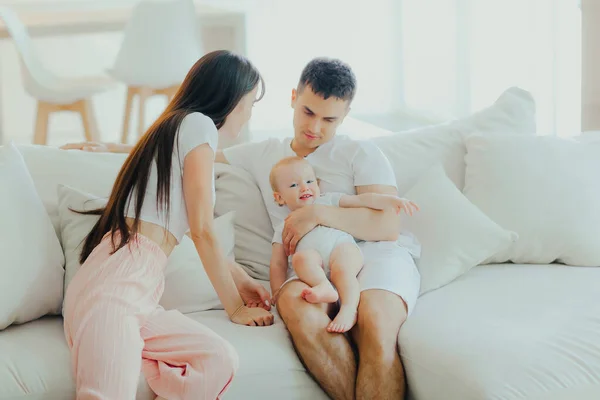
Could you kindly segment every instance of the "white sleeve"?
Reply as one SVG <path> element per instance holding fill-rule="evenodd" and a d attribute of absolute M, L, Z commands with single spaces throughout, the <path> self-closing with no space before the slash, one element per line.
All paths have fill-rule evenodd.
<path fill-rule="evenodd" d="M 339 207 L 339 203 L 341 198 L 344 194 L 343 193 L 327 192 L 329 193 L 324 193 L 317 199 L 315 201 L 316 204 L 330 205 L 331 206 Z"/>
<path fill-rule="evenodd" d="M 274 230 L 274 234 L 272 240 L 272 244 L 275 243 L 283 244 L 282 235 L 282 233 L 284 225 L 282 222 L 280 225 L 276 226 Z"/>
<path fill-rule="evenodd" d="M 358 147 L 353 159 L 352 164 L 354 179 L 354 186 L 379 185 L 383 185 L 397 187 L 395 175 L 391 164 L 379 147 L 370 141 L 367 140 L 363 141 L 357 141 Z"/>
<path fill-rule="evenodd" d="M 218 142 L 218 132 L 214 123 L 211 118 L 197 112 L 186 115 L 179 126 L 176 145 L 180 156 L 181 169 L 183 170 L 184 160 L 188 153 L 195 148 L 206 143 L 216 154 Z"/>
<path fill-rule="evenodd" d="M 254 142 L 239 144 L 223 149 L 223 155 L 229 164 L 244 169 L 257 179 L 255 175 L 256 171 L 256 164 L 262 160 L 263 155 L 267 149 L 269 144 L 269 139 L 261 142 Z"/>

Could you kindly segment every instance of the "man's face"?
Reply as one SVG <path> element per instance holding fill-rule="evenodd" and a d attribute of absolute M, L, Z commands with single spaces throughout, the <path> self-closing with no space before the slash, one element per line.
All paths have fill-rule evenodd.
<path fill-rule="evenodd" d="M 300 93 L 295 89 L 292 90 L 292 107 L 294 110 L 294 115 L 293 119 L 295 146 L 304 149 L 314 149 L 332 139 L 334 136 L 338 127 L 342 122 L 349 110 L 349 101 L 336 98 L 332 96 L 325 100 L 322 96 L 315 94 L 310 86 L 306 86 Z"/>

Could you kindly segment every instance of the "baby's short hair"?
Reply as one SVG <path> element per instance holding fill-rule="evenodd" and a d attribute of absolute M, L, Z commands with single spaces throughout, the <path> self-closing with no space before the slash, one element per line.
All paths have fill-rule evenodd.
<path fill-rule="evenodd" d="M 307 159 L 297 156 L 290 156 L 282 159 L 275 164 L 272 168 L 270 172 L 269 179 L 272 190 L 275 192 L 277 191 L 276 176 L 277 171 L 281 166 L 289 165 L 300 162 L 303 163 L 308 163 Z"/>

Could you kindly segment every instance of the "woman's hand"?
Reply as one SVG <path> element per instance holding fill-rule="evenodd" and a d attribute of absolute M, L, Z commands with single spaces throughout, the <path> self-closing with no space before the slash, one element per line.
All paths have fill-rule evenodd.
<path fill-rule="evenodd" d="M 268 291 L 261 285 L 252 278 L 249 278 L 236 285 L 240 295 L 242 299 L 249 308 L 259 307 L 264 309 L 268 311 L 271 307 L 270 299 L 270 295 Z"/>
<path fill-rule="evenodd" d="M 261 308 L 250 308 L 242 304 L 230 317 L 231 321 L 237 324 L 249 326 L 267 326 L 272 325 L 274 320 L 274 316 L 269 312 Z"/>

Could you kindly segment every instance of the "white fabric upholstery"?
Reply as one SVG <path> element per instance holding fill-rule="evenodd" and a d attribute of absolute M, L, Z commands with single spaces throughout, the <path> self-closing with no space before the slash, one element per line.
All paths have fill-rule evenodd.
<path fill-rule="evenodd" d="M 378 137 L 372 140 L 379 146 L 390 161 L 395 171 L 399 194 L 404 195 L 431 166 L 438 163 L 443 165 L 448 176 L 461 191 L 464 186 L 465 167 L 464 158 L 466 151 L 464 139 L 472 134 L 488 135 L 505 134 L 534 135 L 536 131 L 535 120 L 535 104 L 530 93 L 517 88 L 509 88 L 492 105 L 468 117 L 442 124 L 409 130 L 389 136 Z"/>
<path fill-rule="evenodd" d="M 401 329 L 399 336 L 399 344 L 413 398 L 417 400 L 544 399 L 596 399 L 600 390 L 600 342 L 597 337 L 600 330 L 600 291 L 598 287 L 600 269 L 557 265 L 521 265 L 505 264 L 480 266 L 473 269 L 450 284 L 421 297 L 413 313 Z"/>
<path fill-rule="evenodd" d="M 456 187 L 445 174 L 442 166 L 438 163 L 422 176 L 416 185 L 411 188 L 405 196 L 419 205 L 420 210 L 411 216 L 402 213 L 401 225 L 417 237 L 422 246 L 421 257 L 416 261 L 421 277 L 421 294 L 442 287 L 499 251 L 509 247 L 517 238 L 517 234 L 504 229 L 489 218 L 467 199 Z"/>
<path fill-rule="evenodd" d="M 22 156 L 13 144 L 9 144 L 0 148 L 0 330 L 14 323 L 25 323 L 47 314 L 55 314 L 60 312 L 63 294 L 64 257 L 59 241 L 41 201 L 37 195 L 33 182 Z"/>
<path fill-rule="evenodd" d="M 543 264 L 557 262 L 580 266 L 600 266 L 600 184 L 600 141 L 585 143 L 578 141 L 545 136 L 527 137 L 512 135 L 474 136 L 467 139 L 466 174 L 464 192 L 467 198 L 498 224 L 517 233 L 520 237 L 513 245 L 491 257 L 486 262 L 496 263 L 510 261 L 517 263 L 534 263 Z"/>

